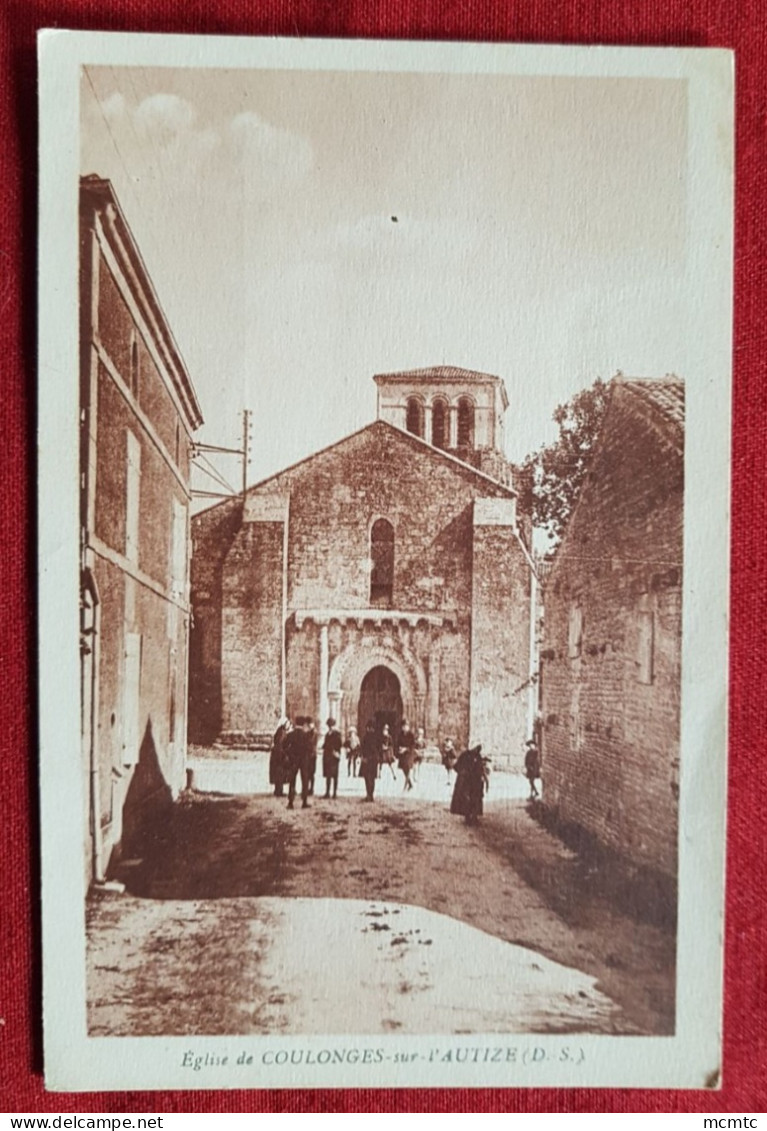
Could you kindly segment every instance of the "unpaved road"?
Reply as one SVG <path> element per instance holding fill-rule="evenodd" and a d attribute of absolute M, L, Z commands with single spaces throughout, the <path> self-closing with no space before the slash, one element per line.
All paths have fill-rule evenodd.
<path fill-rule="evenodd" d="M 285 801 L 268 796 L 228 797 L 191 794 L 180 801 L 150 864 L 136 870 L 132 896 L 93 900 L 89 907 L 89 1018 L 92 1033 L 208 1033 L 349 1031 L 349 1002 L 355 1002 L 357 1031 L 588 1031 L 665 1034 L 673 1031 L 674 942 L 671 933 L 638 921 L 613 907 L 598 875 L 530 817 L 525 803 L 513 797 L 488 803 L 481 824 L 471 828 L 449 814 L 446 803 L 388 796 L 367 806 L 356 796 L 312 800 L 312 809 L 287 811 Z M 396 915 L 414 916 L 392 963 Z M 461 987 L 475 960 L 481 977 L 468 1001 Z M 545 972 L 548 982 L 535 981 L 534 965 Z M 448 918 L 418 917 L 418 908 Z M 297 954 L 289 970 L 286 964 L 291 945 Z"/>
<path fill-rule="evenodd" d="M 185 1035 L 381 1033 L 605 1033 L 619 1029 L 620 1011 L 587 976 L 442 915 L 409 905 L 375 901 L 262 898 L 212 901 L 148 901 L 125 897 L 102 904 L 92 957 L 94 974 L 108 995 L 89 1004 L 89 1026 L 92 1035 Z M 126 934 L 133 944 L 124 948 Z"/>

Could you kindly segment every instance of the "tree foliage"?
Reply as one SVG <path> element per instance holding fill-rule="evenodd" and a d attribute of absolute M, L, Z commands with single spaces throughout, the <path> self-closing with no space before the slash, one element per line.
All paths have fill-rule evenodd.
<path fill-rule="evenodd" d="M 567 403 L 558 405 L 552 416 L 559 428 L 558 440 L 530 454 L 516 470 L 515 482 L 519 495 L 520 510 L 532 516 L 533 526 L 547 533 L 551 553 L 562 538 L 588 469 L 594 444 L 598 435 L 608 398 L 609 385 L 597 377 L 592 386 L 576 393 Z"/>

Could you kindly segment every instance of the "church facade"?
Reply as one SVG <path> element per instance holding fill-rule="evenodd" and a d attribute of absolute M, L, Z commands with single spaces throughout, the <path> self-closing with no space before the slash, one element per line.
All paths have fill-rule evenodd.
<path fill-rule="evenodd" d="M 194 518 L 191 587 L 193 622 L 190 650 L 190 740 L 196 743 L 258 741 L 271 734 L 280 714 L 336 717 L 341 727 L 389 724 L 396 730 L 405 718 L 435 746 L 450 736 L 459 744 L 480 742 L 493 759 L 519 761 L 528 724 L 531 565 L 501 444 L 506 393 L 500 378 L 448 367 L 377 376 L 378 420 L 346 438 Z"/>

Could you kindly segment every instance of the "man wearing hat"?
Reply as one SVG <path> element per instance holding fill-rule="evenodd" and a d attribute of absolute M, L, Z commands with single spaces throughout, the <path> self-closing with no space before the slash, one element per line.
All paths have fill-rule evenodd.
<path fill-rule="evenodd" d="M 296 779 L 300 773 L 301 785 L 302 808 L 309 808 L 308 800 L 310 775 L 314 754 L 313 729 L 310 717 L 298 716 L 295 721 L 295 727 L 285 738 L 283 746 L 287 770 L 288 792 L 288 808 L 293 809 L 296 791 Z"/>
<path fill-rule="evenodd" d="M 336 726 L 336 720 L 331 716 L 326 722 L 327 730 L 323 740 L 323 773 L 325 780 L 325 798 L 331 798 L 331 785 L 333 800 L 337 795 L 338 781 L 342 742 L 342 737 Z"/>

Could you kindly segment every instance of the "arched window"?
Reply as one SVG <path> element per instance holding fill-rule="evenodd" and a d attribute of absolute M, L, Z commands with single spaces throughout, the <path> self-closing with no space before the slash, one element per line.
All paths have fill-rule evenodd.
<path fill-rule="evenodd" d="M 432 435 L 431 442 L 436 447 L 444 449 L 448 447 L 449 443 L 449 406 L 447 402 L 441 398 L 433 400 L 432 409 Z"/>
<path fill-rule="evenodd" d="M 372 605 L 390 605 L 393 598 L 394 560 L 394 528 L 386 519 L 380 518 L 375 521 L 371 529 L 370 540 L 371 573 L 370 584 L 370 597 Z"/>
<path fill-rule="evenodd" d="M 424 428 L 424 408 L 422 402 L 416 397 L 409 397 L 407 401 L 406 418 L 406 431 L 423 438 Z"/>
<path fill-rule="evenodd" d="M 474 444 L 474 420 L 475 412 L 473 402 L 467 397 L 462 397 L 458 403 L 457 428 L 457 443 L 459 448 L 462 447 L 473 448 Z"/>

